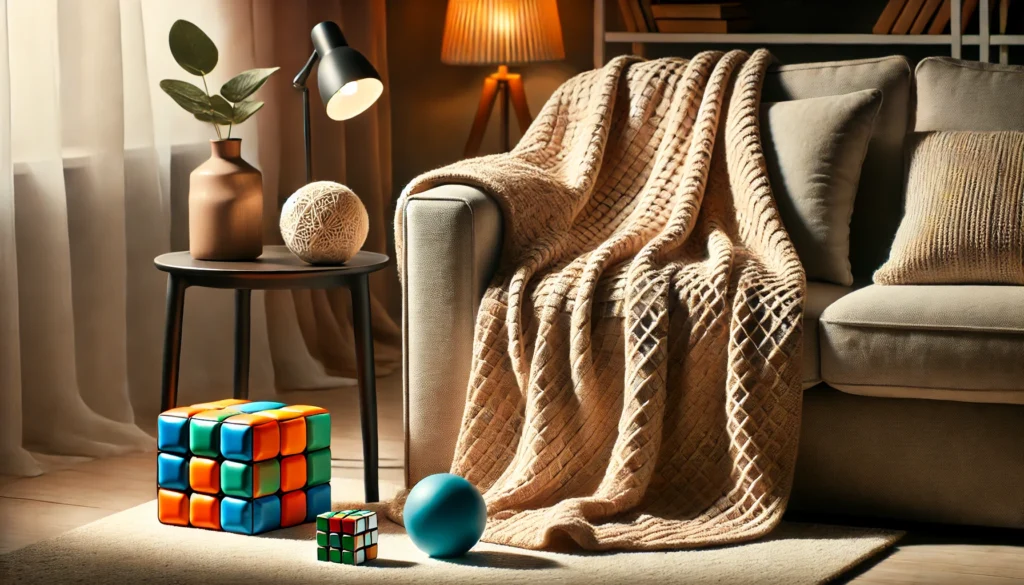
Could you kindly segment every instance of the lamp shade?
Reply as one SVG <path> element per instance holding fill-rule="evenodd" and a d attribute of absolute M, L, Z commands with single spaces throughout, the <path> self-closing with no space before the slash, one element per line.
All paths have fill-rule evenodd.
<path fill-rule="evenodd" d="M 508 64 L 564 59 L 564 50 L 556 0 L 449 0 L 447 10 L 441 57 L 443 62 L 451 64 Z"/>
<path fill-rule="evenodd" d="M 317 76 L 319 92 L 328 116 L 335 120 L 346 120 L 360 114 L 376 102 L 383 92 L 383 85 L 379 74 L 373 66 L 362 54 L 348 46 L 340 28 L 335 23 L 327 21 L 314 26 L 311 35 L 314 47 L 320 58 Z"/>

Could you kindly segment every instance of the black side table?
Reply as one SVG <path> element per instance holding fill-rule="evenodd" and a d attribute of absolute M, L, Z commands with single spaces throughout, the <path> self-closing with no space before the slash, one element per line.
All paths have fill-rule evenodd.
<path fill-rule="evenodd" d="M 307 264 L 293 255 L 283 246 L 266 246 L 258 260 L 242 262 L 218 262 L 194 260 L 187 251 L 161 255 L 153 261 L 157 268 L 168 273 L 165 337 L 162 383 L 162 410 L 173 408 L 176 404 L 185 293 L 189 286 L 235 289 L 234 398 L 244 399 L 248 397 L 250 336 L 250 302 L 252 289 L 320 289 L 346 287 L 351 293 L 356 352 L 363 451 L 365 497 L 367 502 L 378 502 L 378 444 L 374 359 L 368 274 L 386 267 L 389 260 L 385 255 L 369 252 L 360 252 L 343 266 L 316 266 Z"/>

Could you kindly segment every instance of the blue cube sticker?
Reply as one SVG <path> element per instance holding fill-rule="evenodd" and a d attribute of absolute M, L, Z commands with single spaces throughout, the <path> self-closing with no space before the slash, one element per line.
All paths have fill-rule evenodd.
<path fill-rule="evenodd" d="M 189 435 L 189 419 L 170 416 L 159 416 L 157 429 L 158 433 L 158 450 L 183 455 L 188 455 Z"/>
<path fill-rule="evenodd" d="M 188 460 L 179 456 L 167 453 L 160 453 L 158 456 L 158 486 L 162 488 L 183 491 L 189 489 L 189 481 Z"/>

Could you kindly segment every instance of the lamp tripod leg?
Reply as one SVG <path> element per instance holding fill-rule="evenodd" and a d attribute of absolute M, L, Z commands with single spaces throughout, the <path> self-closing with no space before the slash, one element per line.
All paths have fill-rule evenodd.
<path fill-rule="evenodd" d="M 509 126 L 510 117 L 509 106 L 509 85 L 507 80 L 499 80 L 499 89 L 501 96 L 501 107 L 500 112 L 501 116 L 500 133 L 500 141 L 502 152 L 508 152 L 511 150 Z"/>
<path fill-rule="evenodd" d="M 530 113 L 521 76 L 516 75 L 509 78 L 507 82 L 507 91 L 510 97 L 519 125 L 521 135 L 525 134 L 532 121 L 532 117 Z"/>
<path fill-rule="evenodd" d="M 477 156 L 479 152 L 487 125 L 489 119 L 497 96 L 498 88 L 498 80 L 488 77 L 484 81 L 481 97 L 476 114 L 464 152 L 464 157 L 468 158 Z"/>

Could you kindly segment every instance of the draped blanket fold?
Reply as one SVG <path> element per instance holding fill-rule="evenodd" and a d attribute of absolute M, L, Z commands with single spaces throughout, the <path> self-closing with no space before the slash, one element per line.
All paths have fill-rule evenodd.
<path fill-rule="evenodd" d="M 479 309 L 467 402 L 452 468 L 482 490 L 489 512 L 485 541 L 540 550 L 568 538 L 588 549 L 656 550 L 736 543 L 765 535 L 780 521 L 788 498 L 796 455 L 801 408 L 800 361 L 804 273 L 772 199 L 757 125 L 761 87 L 771 56 L 761 49 L 749 56 L 739 51 L 646 61 L 627 56 L 569 80 L 554 93 L 517 147 L 510 153 L 467 160 L 420 176 L 404 192 L 395 223 L 399 234 L 405 197 L 445 183 L 469 184 L 488 192 L 502 207 L 505 229 L 500 264 Z M 400 516 L 401 499 L 391 509 Z"/>

